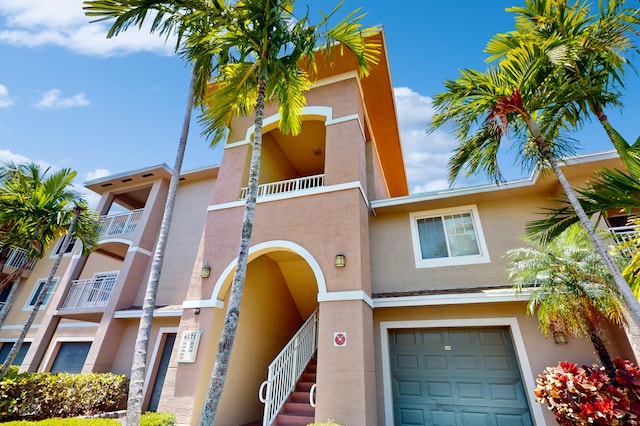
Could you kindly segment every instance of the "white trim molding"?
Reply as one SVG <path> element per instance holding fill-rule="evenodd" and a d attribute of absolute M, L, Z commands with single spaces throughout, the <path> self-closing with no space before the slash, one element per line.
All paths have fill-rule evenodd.
<path fill-rule="evenodd" d="M 249 249 L 248 262 L 264 254 L 276 251 L 287 251 L 299 255 L 310 267 L 314 275 L 318 289 L 318 294 L 323 294 L 327 292 L 325 279 L 319 264 L 310 252 L 303 247 L 293 242 L 285 240 L 273 240 L 257 244 Z M 225 269 L 220 276 L 214 287 L 212 294 L 209 300 L 213 303 L 218 300 L 221 290 L 232 275 L 237 265 L 237 256 Z"/>
<path fill-rule="evenodd" d="M 498 326 L 509 327 L 519 368 L 530 411 L 534 424 L 541 426 L 546 424 L 543 411 L 541 405 L 535 401 L 534 391 L 536 387 L 534 376 L 531 369 L 524 341 L 517 318 L 513 317 L 495 318 L 475 318 L 432 320 L 380 321 L 380 332 L 384 412 L 384 425 L 394 426 L 392 382 L 389 349 L 389 331 L 393 329 L 402 329 L 460 327 L 477 327 Z"/>
<path fill-rule="evenodd" d="M 374 302 L 372 298 L 366 292 L 359 290 L 353 291 L 342 291 L 319 293 L 317 298 L 318 302 L 345 301 L 360 300 L 364 302 L 372 308 L 374 307 Z"/>

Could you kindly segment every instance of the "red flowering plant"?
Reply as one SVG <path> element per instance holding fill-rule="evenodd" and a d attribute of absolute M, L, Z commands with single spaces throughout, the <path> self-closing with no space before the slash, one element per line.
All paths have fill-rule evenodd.
<path fill-rule="evenodd" d="M 640 425 L 640 369 L 631 362 L 617 358 L 613 361 L 616 368 L 616 383 L 612 383 L 603 368 L 596 365 L 579 367 L 575 363 L 565 362 L 560 362 L 557 367 L 549 367 L 536 379 L 537 385 L 535 392 L 538 402 L 545 403 L 554 414 L 559 425 Z"/>

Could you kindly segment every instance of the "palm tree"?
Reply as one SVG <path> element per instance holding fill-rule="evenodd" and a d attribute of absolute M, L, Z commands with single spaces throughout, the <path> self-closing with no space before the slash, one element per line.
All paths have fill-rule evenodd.
<path fill-rule="evenodd" d="M 210 52 L 198 48 L 206 31 L 217 26 L 216 21 L 219 17 L 220 5 L 218 1 L 167 1 L 109 0 L 93 0 L 83 2 L 87 16 L 98 17 L 98 21 L 114 19 L 107 36 L 109 38 L 115 36 L 133 24 L 141 27 L 147 18 L 154 18 L 151 31 L 167 36 L 177 35 L 176 50 L 184 53 L 191 65 L 192 71 L 184 117 L 159 234 L 147 283 L 135 346 L 130 381 L 127 410 L 127 424 L 139 424 L 143 400 L 143 392 L 148 350 L 156 299 L 167 240 L 170 229 L 183 160 L 189 132 L 192 110 L 201 102 L 212 71 L 213 59 Z M 186 34 L 189 38 L 183 45 L 182 40 Z"/>
<path fill-rule="evenodd" d="M 556 175 L 568 201 L 611 274 L 616 285 L 626 301 L 633 321 L 640 326 L 640 305 L 611 257 L 607 248 L 589 219 L 560 167 L 558 159 L 562 157 L 563 150 L 572 149 L 562 139 L 548 140 L 542 133 L 535 119 L 547 105 L 563 102 L 570 106 L 583 97 L 583 88 L 575 82 L 577 77 L 548 75 L 543 78 L 554 81 L 542 84 L 536 66 L 542 59 L 541 51 L 547 51 L 554 40 L 548 40 L 544 42 L 532 41 L 524 43 L 506 59 L 484 73 L 465 69 L 458 80 L 444 82 L 447 91 L 434 97 L 434 105 L 437 111 L 430 128 L 436 128 L 448 122 L 452 123 L 460 143 L 449 163 L 450 179 L 454 179 L 465 167 L 470 174 L 484 169 L 497 183 L 502 179 L 497 159 L 500 144 L 512 130 L 515 141 L 521 144 L 518 150 L 525 162 L 534 165 L 550 167 Z"/>
<path fill-rule="evenodd" d="M 87 252 L 95 246 L 98 237 L 97 230 L 98 222 L 96 213 L 86 208 L 84 200 L 70 187 L 77 173 L 69 169 L 63 169 L 48 175 L 49 169 L 42 172 L 37 164 L 9 165 L 15 168 L 14 176 L 7 180 L 0 195 L 0 223 L 11 223 L 14 233 L 23 236 L 23 241 L 29 241 L 29 258 L 41 258 L 53 241 L 65 234 L 64 246 L 54 264 L 48 278 L 40 292 L 32 311 L 19 336 L 6 359 L 0 372 L 0 378 L 5 375 L 11 363 L 17 354 L 32 323 L 36 316 L 61 260 L 72 237 L 79 239 L 82 243 L 83 251 Z"/>
<path fill-rule="evenodd" d="M 570 336 L 590 339 L 601 362 L 611 380 L 615 380 L 616 371 L 599 330 L 603 317 L 620 326 L 623 322 L 622 299 L 612 283 L 610 273 L 604 265 L 583 229 L 576 224 L 565 230 L 562 234 L 545 244 L 526 239 L 527 246 L 508 251 L 506 257 L 510 259 L 507 269 L 509 279 L 518 292 L 531 290 L 531 295 L 527 306 L 529 315 L 536 314 L 543 333 L 547 338 L 555 332 L 562 332 Z"/>
<path fill-rule="evenodd" d="M 494 36 L 487 45 L 485 51 L 490 54 L 488 61 L 509 61 L 509 57 L 528 43 L 545 43 L 548 47 L 537 52 L 542 56 L 530 72 L 540 74 L 539 84 L 556 84 L 555 76 L 570 79 L 583 90 L 582 98 L 568 100 L 556 99 L 544 107 L 539 113 L 538 121 L 546 139 L 555 138 L 560 129 L 578 127 L 588 120 L 590 112 L 601 123 L 609 138 L 624 160 L 627 148 L 617 135 L 604 110 L 608 105 L 620 106 L 620 89 L 624 88 L 624 73 L 630 62 L 626 55 L 630 52 L 639 52 L 633 41 L 640 33 L 637 28 L 640 23 L 640 8 L 626 8 L 624 0 L 611 0 L 599 3 L 599 14 L 593 14 L 589 2 L 577 0 L 571 6 L 568 0 L 553 1 L 541 0 L 526 0 L 525 6 L 505 9 L 515 14 L 516 30 Z"/>
<path fill-rule="evenodd" d="M 362 30 L 359 22 L 363 16 L 354 10 L 330 29 L 327 22 L 337 11 L 341 3 L 317 25 L 310 25 L 308 13 L 301 18 L 293 16 L 294 0 L 247 0 L 227 5 L 225 16 L 233 17 L 209 36 L 209 48 L 217 53 L 219 67 L 212 83 L 214 89 L 205 100 L 206 109 L 203 118 L 206 133 L 216 142 L 226 135 L 233 116 L 254 114 L 255 133 L 251 144 L 252 152 L 249 171 L 248 188 L 236 267 L 216 359 L 199 425 L 211 425 L 214 421 L 225 381 L 239 317 L 239 311 L 246 274 L 249 250 L 257 197 L 262 141 L 263 114 L 266 103 L 278 103 L 280 117 L 279 128 L 284 133 L 298 134 L 301 129 L 301 114 L 305 101 L 304 92 L 311 87 L 318 56 L 330 61 L 345 49 L 355 54 L 361 75 L 368 75 L 370 64 L 377 62 L 381 46 L 366 39 L 377 30 L 371 28 Z M 324 47 L 323 51 L 317 52 L 318 46 Z"/>

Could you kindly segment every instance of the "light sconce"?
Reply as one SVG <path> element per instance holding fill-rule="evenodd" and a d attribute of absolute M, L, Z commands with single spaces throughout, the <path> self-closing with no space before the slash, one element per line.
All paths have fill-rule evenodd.
<path fill-rule="evenodd" d="M 195 315 L 199 315 L 200 313 L 200 308 L 194 308 L 193 310 L 193 314 Z"/>
<path fill-rule="evenodd" d="M 346 256 L 343 254 L 337 254 L 335 257 L 335 267 L 340 268 L 345 267 L 346 263 Z"/>
<path fill-rule="evenodd" d="M 565 345 L 568 343 L 565 334 L 561 331 L 554 331 L 552 335 L 553 335 L 553 339 L 555 343 L 556 344 L 561 345 Z"/>
<path fill-rule="evenodd" d="M 201 277 L 203 278 L 207 278 L 210 276 L 211 270 L 211 266 L 207 263 L 209 262 L 205 262 L 201 270 Z"/>

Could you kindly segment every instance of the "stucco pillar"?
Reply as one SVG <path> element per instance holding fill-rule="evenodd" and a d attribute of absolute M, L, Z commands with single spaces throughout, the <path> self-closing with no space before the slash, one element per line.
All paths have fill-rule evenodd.
<path fill-rule="evenodd" d="M 331 418 L 340 425 L 377 425 L 375 370 L 373 327 L 373 310 L 370 305 L 361 300 L 320 302 L 319 322 L 317 382 L 315 418 L 317 422 L 324 422 Z"/>

